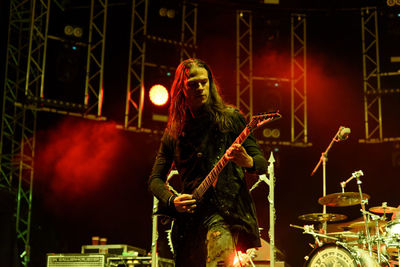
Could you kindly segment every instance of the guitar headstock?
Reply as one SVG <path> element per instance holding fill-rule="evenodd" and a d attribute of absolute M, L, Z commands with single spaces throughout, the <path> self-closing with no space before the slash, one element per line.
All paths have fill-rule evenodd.
<path fill-rule="evenodd" d="M 274 120 L 276 120 L 282 117 L 282 115 L 277 111 L 275 112 L 261 113 L 257 115 L 253 116 L 252 116 L 251 120 L 248 124 L 249 129 L 252 131 L 257 128 L 265 124 Z"/>

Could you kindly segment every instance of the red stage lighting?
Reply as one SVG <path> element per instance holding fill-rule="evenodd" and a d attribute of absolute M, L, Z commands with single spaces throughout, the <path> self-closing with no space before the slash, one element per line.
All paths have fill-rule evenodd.
<path fill-rule="evenodd" d="M 167 103 L 169 96 L 167 89 L 166 90 L 165 86 L 159 84 L 155 84 L 157 85 L 154 85 L 150 88 L 149 95 L 151 101 L 154 105 L 161 106 L 165 105 Z"/>

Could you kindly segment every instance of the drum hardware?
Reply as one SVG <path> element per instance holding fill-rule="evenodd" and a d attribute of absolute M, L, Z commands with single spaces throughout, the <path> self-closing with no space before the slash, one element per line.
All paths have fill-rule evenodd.
<path fill-rule="evenodd" d="M 367 220 L 365 221 L 361 221 L 353 222 L 348 225 L 350 229 L 350 230 L 354 230 L 358 231 L 365 226 L 369 228 L 377 227 L 381 227 L 386 225 L 387 221 L 385 220 L 387 219 L 385 215 L 381 216 L 371 213 L 362 209 L 360 209 L 360 210 L 362 214 L 367 216 Z"/>
<path fill-rule="evenodd" d="M 359 221 L 361 222 L 355 222 L 349 225 L 349 231 L 354 233 L 357 232 L 361 232 L 365 226 L 365 222 L 363 221 Z M 378 220 L 376 221 L 369 221 L 367 224 L 368 227 L 370 231 L 377 226 L 378 223 L 378 230 L 387 223 L 386 221 Z"/>
<path fill-rule="evenodd" d="M 400 265 L 399 261 L 400 259 L 400 220 L 399 219 L 388 222 L 385 226 L 386 235 L 384 237 L 384 241 L 388 255 L 395 259 L 397 255 L 397 261 L 393 261 L 396 263 L 394 264 Z"/>
<path fill-rule="evenodd" d="M 356 179 L 359 193 L 359 202 L 361 206 L 361 211 L 364 219 L 365 225 L 365 230 L 369 254 L 372 255 L 371 241 L 371 237 L 368 225 L 369 219 L 367 216 L 367 212 L 365 208 L 365 204 L 368 204 L 369 195 L 366 199 L 362 191 L 361 186 L 362 182 L 360 178 L 360 177 L 364 175 L 362 171 L 361 170 L 359 171 L 353 172 L 351 177 L 346 181 L 341 183 L 342 191 L 344 194 L 344 188 L 347 183 L 353 179 Z"/>
<path fill-rule="evenodd" d="M 366 203 L 370 196 L 366 194 L 362 194 L 360 190 L 361 190 L 360 186 L 362 182 L 359 177 L 364 175 L 361 169 L 352 173 L 352 176 L 345 181 L 341 182 L 340 184 L 342 191 L 341 193 L 335 193 L 327 195 L 322 197 L 318 200 L 319 204 L 326 206 L 337 207 L 343 207 L 356 205 Z M 345 187 L 352 179 L 357 179 L 357 183 L 359 187 L 359 193 L 355 192 L 345 192 Z"/>
<path fill-rule="evenodd" d="M 383 226 L 386 219 L 386 215 L 380 216 L 379 216 L 370 212 L 366 211 L 364 205 L 362 205 L 362 209 L 360 209 L 360 210 L 363 215 L 364 221 L 363 223 L 365 227 L 367 243 L 368 245 L 368 249 L 370 253 L 371 256 L 372 254 L 372 245 L 373 241 L 375 241 L 377 245 L 377 251 L 378 263 L 382 262 L 381 261 L 381 257 L 382 257 L 380 248 L 381 246 L 381 242 L 379 226 L 380 221 L 381 221 Z M 372 237 L 370 233 L 370 227 L 375 225 L 376 229 L 375 236 Z M 359 189 L 360 191 L 360 196 L 361 194 L 361 189 Z M 354 222 L 353 226 L 356 224 Z M 360 188 L 360 183 L 359 186 Z"/>
<path fill-rule="evenodd" d="M 360 177 L 364 175 L 361 170 L 354 172 L 350 178 L 340 183 L 341 188 L 341 192 L 325 195 L 326 187 L 325 166 L 327 158 L 327 153 L 331 146 L 331 143 L 328 148 L 322 155 L 320 161 L 315 168 L 312 174 L 313 175 L 321 162 L 324 168 L 323 172 L 323 196 L 318 199 L 318 203 L 324 206 L 323 213 L 314 213 L 299 215 L 300 220 L 319 222 L 323 225 L 322 229 L 314 230 L 314 225 L 305 225 L 304 227 L 292 225 L 289 226 L 305 230 L 303 234 L 311 234 L 314 238 L 318 247 L 313 247 L 312 255 L 305 256 L 306 261 L 305 266 L 347 266 L 354 267 L 361 266 L 366 267 L 389 266 L 393 267 L 400 260 L 400 220 L 387 222 L 386 214 L 400 212 L 400 206 L 396 208 L 387 206 L 387 202 L 383 202 L 381 206 L 372 207 L 367 212 L 366 205 L 371 196 L 362 192 L 361 188 L 362 182 Z M 328 222 L 334 222 L 344 220 L 347 216 L 340 214 L 326 213 L 326 207 L 344 207 L 357 205 L 361 205 L 362 216 L 360 221 L 356 221 L 338 224 L 332 226 L 330 232 L 326 231 Z M 345 192 L 345 186 L 354 179 L 357 182 L 358 192 Z M 371 213 L 371 212 L 378 213 L 382 216 Z"/>
<path fill-rule="evenodd" d="M 340 185 L 342 189 L 342 193 L 345 193 L 344 187 L 345 188 L 347 184 L 348 183 L 355 178 L 359 178 L 359 177 L 364 175 L 362 171 L 363 170 L 358 170 L 360 171 L 356 171 L 352 173 L 352 176 L 345 181 L 341 182 Z"/>
<path fill-rule="evenodd" d="M 375 213 L 381 213 L 385 214 L 390 213 L 394 213 L 400 211 L 400 208 L 393 207 L 387 206 L 387 202 L 383 202 L 382 205 L 383 206 L 378 206 L 372 207 L 368 210 Z"/>
<path fill-rule="evenodd" d="M 349 244 L 350 242 L 357 241 L 356 245 L 357 244 L 358 246 L 358 240 L 361 238 L 359 234 L 358 233 L 354 233 L 349 231 L 343 231 L 339 232 L 330 232 L 325 234 L 329 236 L 333 236 L 337 238 L 338 238 L 338 240 L 345 242 Z"/>
<path fill-rule="evenodd" d="M 340 193 L 334 193 L 327 195 L 324 197 L 320 197 L 318 201 L 319 204 L 332 207 L 344 207 L 357 205 L 361 203 L 360 198 L 360 194 L 356 192 L 344 192 Z M 363 196 L 363 200 L 367 200 L 371 197 L 367 194 L 363 193 L 362 196 Z"/>
<path fill-rule="evenodd" d="M 290 224 L 290 227 L 296 228 L 304 230 L 303 234 L 311 234 L 314 238 L 316 243 L 319 247 L 323 245 L 323 242 L 318 238 L 321 237 L 336 241 L 340 240 L 336 237 L 328 236 L 329 235 L 319 233 L 315 231 L 314 226 L 315 225 L 307 225 L 301 226 Z"/>
<path fill-rule="evenodd" d="M 342 214 L 324 213 L 312 213 L 308 214 L 301 215 L 298 217 L 300 220 L 309 221 L 322 222 L 326 222 L 341 221 L 347 219 L 347 216 Z"/>

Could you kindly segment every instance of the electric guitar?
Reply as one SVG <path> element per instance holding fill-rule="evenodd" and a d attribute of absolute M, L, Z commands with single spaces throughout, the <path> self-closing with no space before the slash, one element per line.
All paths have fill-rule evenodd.
<path fill-rule="evenodd" d="M 220 173 L 229 161 L 226 152 L 220 159 L 209 173 L 196 189 L 192 192 L 193 196 L 197 201 L 199 203 L 204 195 L 211 185 L 215 186 Z M 252 116 L 251 120 L 236 139 L 231 146 L 231 147 L 235 144 L 242 144 L 253 130 L 267 123 L 277 119 L 282 118 L 278 111 L 276 112 L 264 113 Z M 171 218 L 175 218 L 179 216 L 178 212 L 166 207 L 160 207 L 156 213 L 158 215 L 163 215 Z"/>

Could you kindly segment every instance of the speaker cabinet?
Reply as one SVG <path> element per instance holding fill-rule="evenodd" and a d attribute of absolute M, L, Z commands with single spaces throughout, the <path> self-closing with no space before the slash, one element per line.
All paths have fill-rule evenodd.
<path fill-rule="evenodd" d="M 47 254 L 47 263 L 46 267 L 105 267 L 106 256 L 102 254 Z"/>

